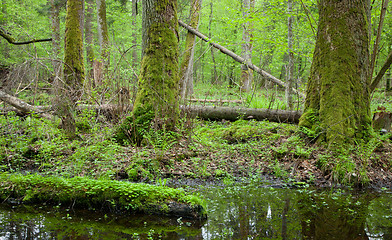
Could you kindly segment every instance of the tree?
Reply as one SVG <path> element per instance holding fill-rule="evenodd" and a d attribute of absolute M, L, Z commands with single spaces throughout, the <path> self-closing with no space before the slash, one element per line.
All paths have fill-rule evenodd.
<path fill-rule="evenodd" d="M 319 141 L 326 141 L 330 147 L 335 144 L 352 143 L 354 139 L 362 139 L 368 137 L 371 127 L 370 106 L 369 53 L 369 38 L 368 17 L 370 5 L 368 1 L 352 0 L 335 1 L 331 0 L 322 0 L 318 2 L 319 14 L 318 30 L 310 76 L 308 82 L 304 113 L 301 118 L 299 125 L 319 137 Z"/>
<path fill-rule="evenodd" d="M 75 137 L 75 130 L 76 132 L 75 122 L 72 111 L 76 102 L 81 97 L 81 90 L 84 79 L 84 63 L 83 40 L 82 32 L 83 28 L 82 25 L 83 17 L 79 16 L 83 13 L 83 4 L 84 0 L 68 0 L 67 3 L 66 26 L 65 35 L 64 72 L 64 82 L 58 80 L 55 87 L 57 90 L 55 104 L 58 115 L 61 116 L 62 122 L 62 128 L 66 130 L 70 138 Z"/>
<path fill-rule="evenodd" d="M 108 71 L 109 61 L 109 41 L 107 24 L 106 17 L 106 0 L 96 0 L 97 8 L 97 16 L 98 36 L 101 53 L 101 59 L 100 59 L 96 70 L 99 74 L 98 73 L 95 80 L 98 84 L 102 83 L 103 77 L 107 75 Z"/>
<path fill-rule="evenodd" d="M 178 118 L 179 111 L 178 98 L 179 93 L 178 86 L 179 82 L 178 63 L 178 33 L 177 0 L 146 0 L 142 2 L 143 15 L 142 18 L 142 61 L 138 84 L 138 89 L 132 113 L 122 124 L 116 135 L 117 140 L 121 142 L 126 137 L 139 144 L 143 138 L 144 133 L 152 128 L 156 130 L 163 129 L 173 129 Z"/>
<path fill-rule="evenodd" d="M 185 52 L 183 58 L 180 69 L 180 92 L 181 98 L 185 98 L 187 94 L 193 94 L 193 71 L 194 53 L 195 39 L 195 35 L 188 31 L 186 38 L 185 48 Z M 193 0 L 190 11 L 190 23 L 189 25 L 197 30 L 198 28 L 201 5 L 202 0 Z"/>
<path fill-rule="evenodd" d="M 85 26 L 85 35 L 87 66 L 88 64 L 87 77 L 88 83 L 90 88 L 92 86 L 93 72 L 94 55 L 93 44 L 94 44 L 92 26 L 92 22 L 94 10 L 93 5 L 94 4 L 93 0 L 86 0 L 86 5 Z"/>
<path fill-rule="evenodd" d="M 292 12 L 292 0 L 288 0 L 288 15 L 289 13 L 288 22 L 288 58 L 287 75 L 286 88 L 285 95 L 287 107 L 291 110 L 293 109 L 293 96 L 292 98 L 293 91 L 292 91 L 294 75 L 293 48 L 293 34 L 292 23 L 293 19 Z"/>
<path fill-rule="evenodd" d="M 254 0 L 244 0 L 243 3 L 243 15 L 244 21 L 243 25 L 242 48 L 242 55 L 245 60 L 246 64 L 251 62 L 252 52 L 252 42 L 251 35 L 252 37 L 251 29 L 252 31 L 251 26 L 252 24 L 250 20 L 251 15 L 250 15 L 252 10 L 253 12 L 254 4 Z M 253 74 L 252 70 L 248 68 L 247 64 L 240 65 L 242 70 L 241 75 L 241 90 L 245 91 L 246 92 L 250 91 L 253 77 Z"/>

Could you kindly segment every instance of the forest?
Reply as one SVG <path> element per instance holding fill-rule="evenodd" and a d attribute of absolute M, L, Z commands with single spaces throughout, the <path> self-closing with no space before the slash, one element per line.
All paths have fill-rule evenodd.
<path fill-rule="evenodd" d="M 0 200 L 15 199 L 24 202 L 39 202 L 45 199 L 69 204 L 79 199 L 80 206 L 101 205 L 121 211 L 132 210 L 149 213 L 178 214 L 201 219 L 206 217 L 204 200 L 193 191 L 166 187 L 166 181 L 184 179 L 231 184 L 241 180 L 268 176 L 282 181 L 291 186 L 309 186 L 326 187 L 337 186 L 389 188 L 392 181 L 391 108 L 392 22 L 388 0 L 361 1 L 309 0 L 177 0 L 28 0 L 22 1 L 2 0 L 0 7 L 0 168 Z M 114 199 L 109 205 L 108 198 Z"/>

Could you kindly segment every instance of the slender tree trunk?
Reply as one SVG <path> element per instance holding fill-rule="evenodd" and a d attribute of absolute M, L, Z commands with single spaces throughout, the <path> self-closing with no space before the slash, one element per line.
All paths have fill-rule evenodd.
<path fill-rule="evenodd" d="M 319 140 L 328 142 L 329 146 L 340 145 L 344 143 L 353 143 L 353 139 L 366 139 L 369 135 L 371 127 L 370 104 L 369 52 L 368 11 L 368 1 L 354 0 L 344 0 L 340 1 L 328 0 L 320 0 L 319 4 L 319 24 L 314 54 L 309 81 L 307 87 L 307 94 L 305 104 L 305 110 L 300 121 L 300 126 L 307 128 L 320 135 Z"/>
<path fill-rule="evenodd" d="M 87 76 L 86 79 L 88 82 L 89 87 L 92 87 L 93 72 L 94 60 L 94 55 L 93 44 L 94 46 L 92 27 L 92 22 L 94 14 L 94 1 L 92 0 L 86 0 L 86 6 L 85 27 L 85 35 L 87 64 L 88 64 Z"/>
<path fill-rule="evenodd" d="M 186 38 L 185 48 L 185 52 L 183 58 L 180 69 L 180 95 L 183 100 L 186 96 L 193 93 L 193 72 L 195 44 L 195 35 L 189 32 L 188 31 Z M 199 22 L 199 18 L 201 6 L 201 0 L 193 0 L 190 12 L 190 26 L 196 29 L 198 29 Z"/>
<path fill-rule="evenodd" d="M 133 47 L 132 52 L 132 66 L 135 70 L 138 65 L 138 59 L 137 48 L 138 50 L 137 43 L 137 23 L 136 19 L 137 15 L 137 0 L 132 0 L 132 29 L 133 27 L 132 36 L 132 43 Z M 137 80 L 137 78 L 134 74 L 133 77 L 134 82 L 138 81 Z"/>
<path fill-rule="evenodd" d="M 61 68 L 61 62 L 58 61 L 59 56 L 60 52 L 60 16 L 59 18 L 60 8 L 61 4 L 57 1 L 53 0 L 50 0 L 50 4 L 51 8 L 50 13 L 51 11 L 51 15 L 52 37 L 52 42 L 53 60 L 54 77 L 57 78 L 60 76 Z"/>
<path fill-rule="evenodd" d="M 288 0 L 288 15 L 289 13 L 288 22 L 288 61 L 286 87 L 285 96 L 288 109 L 292 110 L 293 108 L 293 93 L 292 89 L 294 84 L 294 68 L 293 57 L 294 59 L 293 52 L 293 39 L 292 22 L 293 18 L 292 13 L 292 0 Z"/>
<path fill-rule="evenodd" d="M 109 65 L 110 52 L 109 51 L 109 38 L 106 17 L 106 0 L 96 0 L 97 8 L 97 16 L 98 36 L 101 53 L 101 58 L 97 64 L 96 62 L 96 68 L 99 68 L 95 70 L 98 74 L 96 74 L 97 79 L 95 79 L 95 80 L 98 85 L 102 83 L 103 79 L 107 76 Z"/>
<path fill-rule="evenodd" d="M 211 56 L 213 64 L 213 69 L 211 71 L 211 83 L 214 84 L 216 82 L 217 78 L 217 74 L 215 58 L 214 53 L 214 48 L 211 48 Z M 210 4 L 210 8 L 209 25 L 209 39 L 211 39 L 212 35 L 212 28 L 211 30 L 213 15 L 213 2 L 215 1 L 211 1 Z"/>
<path fill-rule="evenodd" d="M 251 69 L 249 69 L 247 65 L 251 62 L 252 54 L 251 30 L 251 24 L 252 26 L 251 19 L 252 5 L 254 5 L 254 0 L 243 0 L 243 19 L 244 17 L 245 21 L 243 24 L 242 47 L 242 55 L 245 60 L 246 64 L 241 65 L 241 90 L 246 92 L 250 92 L 253 77 L 253 73 Z"/>

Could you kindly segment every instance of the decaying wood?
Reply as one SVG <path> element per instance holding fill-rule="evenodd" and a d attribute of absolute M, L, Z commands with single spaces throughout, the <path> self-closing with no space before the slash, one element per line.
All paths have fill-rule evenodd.
<path fill-rule="evenodd" d="M 392 113 L 390 112 L 384 111 L 387 109 L 384 107 L 378 107 L 378 111 L 374 113 L 373 118 L 373 126 L 374 130 L 378 131 L 384 129 L 384 131 L 389 132 L 390 132 L 391 128 L 392 120 Z"/>
<path fill-rule="evenodd" d="M 240 104 L 244 102 L 241 100 L 230 100 L 214 99 L 187 99 L 187 101 L 192 102 L 200 102 L 217 103 L 236 103 Z"/>
<path fill-rule="evenodd" d="M 226 120 L 233 121 L 241 119 L 250 120 L 254 119 L 260 121 L 264 120 L 268 120 L 274 122 L 279 122 L 298 123 L 300 117 L 302 113 L 301 111 L 289 111 L 283 110 L 261 109 L 245 108 L 237 107 L 225 107 L 203 106 L 181 106 L 181 111 L 187 113 L 191 116 L 209 120 Z"/>
<path fill-rule="evenodd" d="M 274 83 L 284 87 L 287 85 L 282 81 L 270 74 L 261 69 L 250 62 L 246 62 L 245 59 L 237 55 L 233 52 L 222 46 L 218 44 L 213 42 L 207 37 L 195 29 L 186 24 L 180 20 L 179 21 L 179 25 L 185 28 L 190 32 L 209 44 L 218 49 L 223 53 L 229 56 L 236 61 L 242 64 L 245 64 L 249 68 L 260 74 L 268 80 L 273 82 Z M 299 92 L 295 89 L 293 89 L 294 92 L 299 94 L 300 96 L 305 97 L 305 95 L 304 94 Z"/>
<path fill-rule="evenodd" d="M 240 119 L 253 120 L 267 120 L 275 122 L 283 122 L 298 123 L 300 117 L 302 113 L 299 111 L 290 111 L 266 109 L 257 109 L 237 107 L 225 107 L 203 106 L 180 106 L 181 111 L 185 114 L 187 114 L 192 117 L 198 117 L 202 119 L 213 120 L 225 120 L 234 121 Z M 34 112 L 42 117 L 49 119 L 53 119 L 53 115 L 48 112 L 53 108 L 50 106 L 33 106 L 0 90 L 0 99 L 8 104 L 12 105 L 15 109 L 11 108 L 4 109 L 0 109 L 3 113 L 7 111 L 17 110 L 22 114 L 29 114 Z M 112 112 L 117 111 L 117 109 L 125 106 L 119 106 L 111 104 L 97 105 L 91 105 L 81 104 L 76 107 L 77 110 L 87 109 L 91 109 L 102 112 Z M 132 110 L 132 104 L 126 107 Z"/>
<path fill-rule="evenodd" d="M 5 102 L 16 108 L 22 112 L 27 114 L 31 113 L 35 113 L 44 118 L 49 119 L 53 119 L 53 115 L 43 112 L 42 109 L 40 109 L 23 101 L 20 99 L 10 95 L 0 90 L 0 99 Z"/>

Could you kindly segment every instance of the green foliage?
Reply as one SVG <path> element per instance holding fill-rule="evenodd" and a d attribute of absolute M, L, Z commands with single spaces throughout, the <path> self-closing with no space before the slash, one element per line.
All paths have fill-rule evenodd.
<path fill-rule="evenodd" d="M 25 175 L 0 173 L 1 186 L 0 195 L 1 200 L 10 197 L 14 197 L 19 199 L 24 202 L 32 202 L 51 201 L 55 203 L 72 203 L 76 205 L 87 206 L 91 207 L 108 205 L 118 210 L 150 212 L 158 212 L 162 209 L 156 206 L 173 201 L 180 203 L 190 204 L 195 216 L 202 218 L 206 216 L 202 206 L 203 202 L 200 197 L 192 196 L 187 195 L 184 190 L 152 185 L 106 180 L 92 180 L 87 178 L 77 177 L 68 179 L 55 177 L 43 177 L 39 175 Z M 169 212 L 165 211 L 160 214 L 166 214 Z"/>

